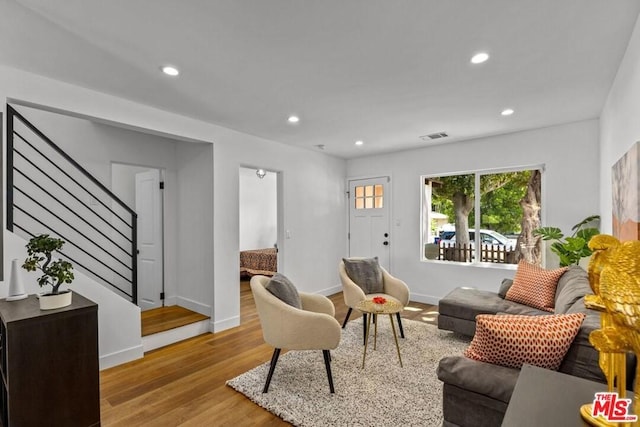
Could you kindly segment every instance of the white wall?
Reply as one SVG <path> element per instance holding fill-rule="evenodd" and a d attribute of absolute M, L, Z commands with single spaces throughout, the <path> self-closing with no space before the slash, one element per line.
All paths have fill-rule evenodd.
<path fill-rule="evenodd" d="M 601 114 L 600 125 L 600 211 L 602 218 L 602 231 L 606 233 L 612 233 L 612 193 L 611 170 L 613 165 L 640 139 L 640 79 L 640 17 L 636 24 L 623 59 Z"/>
<path fill-rule="evenodd" d="M 152 168 L 118 163 L 112 163 L 111 186 L 111 191 L 126 204 L 135 210 L 136 182 L 136 174 L 149 171 Z"/>
<path fill-rule="evenodd" d="M 240 168 L 239 174 L 240 182 L 239 186 L 240 242 L 239 247 L 241 251 L 254 249 L 271 248 L 277 241 L 277 173 L 268 171 L 263 178 L 257 177 L 255 168 Z"/>
<path fill-rule="evenodd" d="M 213 207 L 213 146 L 209 144 L 187 144 L 181 146 L 177 153 L 178 175 L 177 203 L 178 213 L 178 235 L 177 252 L 180 260 L 178 269 L 179 291 L 176 296 L 178 304 L 194 311 L 213 317 L 215 313 L 212 312 L 214 291 L 214 235 L 213 226 L 214 222 Z"/>
<path fill-rule="evenodd" d="M 598 120 L 591 120 L 570 124 L 472 140 L 451 145 L 443 144 L 421 149 L 363 158 L 348 161 L 348 177 L 391 175 L 392 202 L 391 265 L 392 271 L 410 285 L 413 300 L 435 303 L 456 286 L 472 286 L 489 290 L 498 290 L 501 278 L 513 276 L 513 270 L 499 268 L 424 262 L 420 260 L 420 176 L 473 170 L 545 164 L 543 179 L 543 224 L 556 226 L 566 230 L 585 217 L 598 212 Z M 553 265 L 553 260 L 549 259 L 549 265 Z"/>
<path fill-rule="evenodd" d="M 283 212 L 284 228 L 290 230 L 291 238 L 283 241 L 282 249 L 282 271 L 291 277 L 302 291 L 327 293 L 338 290 L 337 262 L 346 252 L 345 186 L 346 162 L 321 153 L 284 145 L 119 98 L 4 66 L 0 66 L 0 99 L 43 106 L 93 118 L 166 137 L 213 143 L 213 182 L 204 183 L 208 197 L 213 197 L 213 278 L 208 281 L 213 284 L 213 329 L 218 330 L 237 325 L 239 321 L 239 188 L 239 166 L 255 165 L 283 173 L 282 194 L 285 205 Z M 12 259 L 12 254 L 5 254 L 5 259 Z M 181 283 L 189 278 L 180 277 Z M 167 203 L 179 203 L 175 200 Z"/>
<path fill-rule="evenodd" d="M 175 154 L 177 141 L 159 136 L 142 133 L 94 122 L 87 120 L 18 105 L 14 105 L 17 111 L 33 123 L 55 143 L 72 156 L 79 163 L 107 187 L 111 187 L 112 162 L 167 169 L 175 172 Z"/>

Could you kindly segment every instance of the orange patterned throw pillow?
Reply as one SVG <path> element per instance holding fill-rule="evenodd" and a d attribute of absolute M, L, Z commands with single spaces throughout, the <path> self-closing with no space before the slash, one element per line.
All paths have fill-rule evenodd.
<path fill-rule="evenodd" d="M 464 353 L 465 356 L 475 360 L 518 369 L 525 363 L 548 369 L 557 370 L 575 337 L 585 317 L 584 313 L 535 316 L 523 315 L 477 315 L 476 320 L 476 331 L 471 343 Z"/>
<path fill-rule="evenodd" d="M 529 263 L 525 261 L 520 261 L 511 287 L 507 293 L 505 299 L 516 302 L 545 311 L 554 312 L 555 296 L 558 281 L 563 274 L 567 271 L 568 267 L 565 267 L 552 270 L 547 270 L 543 268 Z"/>

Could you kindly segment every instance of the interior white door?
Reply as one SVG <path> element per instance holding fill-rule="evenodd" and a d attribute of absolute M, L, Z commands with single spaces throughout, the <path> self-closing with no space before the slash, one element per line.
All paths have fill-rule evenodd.
<path fill-rule="evenodd" d="M 390 200 L 390 177 L 380 177 L 376 178 L 353 180 L 349 181 L 349 202 L 350 206 L 349 233 L 349 257 L 378 257 L 380 265 L 388 270 L 390 263 L 390 243 L 391 245 L 389 210 Z"/>
<path fill-rule="evenodd" d="M 136 174 L 135 209 L 138 216 L 137 226 L 138 258 L 138 304 L 142 310 L 146 310 L 162 306 L 161 294 L 163 290 L 163 271 L 162 198 L 160 186 L 160 172 L 157 168 Z"/>

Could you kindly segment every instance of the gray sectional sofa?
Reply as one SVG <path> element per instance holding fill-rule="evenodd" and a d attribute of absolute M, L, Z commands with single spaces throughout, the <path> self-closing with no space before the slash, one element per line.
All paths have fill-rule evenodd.
<path fill-rule="evenodd" d="M 438 377 L 443 383 L 443 402 L 444 426 L 467 426 L 480 427 L 501 425 L 508 404 L 519 374 L 519 370 L 477 361 L 461 356 L 442 358 L 437 371 Z M 558 283 L 555 299 L 555 313 L 586 313 L 586 317 L 577 336 L 574 340 L 559 369 L 560 372 L 600 382 L 607 382 L 598 364 L 598 353 L 588 341 L 589 332 L 600 327 L 599 313 L 586 308 L 584 304 L 584 295 L 592 293 L 586 272 L 578 266 L 572 266 L 563 274 Z M 457 288 L 439 302 L 438 328 L 470 336 L 475 333 L 475 316 L 479 314 L 496 314 L 501 313 L 531 315 L 545 315 L 553 314 L 503 299 L 512 281 L 505 278 L 498 293 L 466 288 Z M 628 377 L 631 381 L 634 376 L 634 361 L 628 358 Z"/>

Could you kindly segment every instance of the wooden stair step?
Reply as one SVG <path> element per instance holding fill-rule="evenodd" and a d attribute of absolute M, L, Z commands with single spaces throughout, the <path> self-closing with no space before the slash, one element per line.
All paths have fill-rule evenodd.
<path fill-rule="evenodd" d="M 173 329 L 188 325 L 194 323 L 209 319 L 209 317 L 192 311 L 180 306 L 174 305 L 144 311 L 141 313 L 142 333 L 143 337 Z"/>

